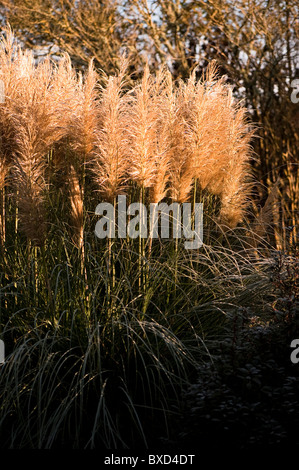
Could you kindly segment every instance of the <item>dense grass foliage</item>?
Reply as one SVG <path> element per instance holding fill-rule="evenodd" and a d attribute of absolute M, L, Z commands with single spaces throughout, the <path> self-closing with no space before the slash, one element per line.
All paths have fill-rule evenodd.
<path fill-rule="evenodd" d="M 2 264 L 1 297 L 1 334 L 6 346 L 6 363 L 0 367 L 1 417 L 1 442 L 4 447 L 19 448 L 138 448 L 172 446 L 178 436 L 173 434 L 177 421 L 186 409 L 185 393 L 196 380 L 199 365 L 208 364 L 220 339 L 224 337 L 223 329 L 233 314 L 241 322 L 243 311 L 249 311 L 251 317 L 270 318 L 273 313 L 272 305 L 277 296 L 271 275 L 272 265 L 267 256 L 257 258 L 255 250 L 246 248 L 246 238 L 242 230 L 231 232 L 224 237 L 210 239 L 210 245 L 205 245 L 194 253 L 187 252 L 181 242 L 175 252 L 175 241 L 153 244 L 151 257 L 145 256 L 142 260 L 146 268 L 146 279 L 140 286 L 139 241 L 116 241 L 111 250 L 115 268 L 113 284 L 109 269 L 109 247 L 103 247 L 92 231 L 85 231 L 85 251 L 84 272 L 82 276 L 82 261 L 77 249 L 58 226 L 53 226 L 52 239 L 44 253 L 40 248 L 28 247 L 20 242 L 10 250 L 11 273 Z M 193 424 L 189 429 L 198 429 Z"/>

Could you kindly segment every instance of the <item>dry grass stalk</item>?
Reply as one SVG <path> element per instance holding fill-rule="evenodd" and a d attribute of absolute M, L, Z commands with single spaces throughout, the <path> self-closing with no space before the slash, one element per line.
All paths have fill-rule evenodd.
<path fill-rule="evenodd" d="M 67 181 L 70 198 L 71 208 L 71 214 L 72 226 L 74 229 L 75 234 L 74 241 L 79 248 L 83 248 L 83 224 L 84 220 L 83 205 L 83 197 L 82 190 L 77 173 L 73 165 L 69 165 L 67 172 Z"/>
<path fill-rule="evenodd" d="M 252 179 L 250 172 L 250 168 L 249 164 L 251 156 L 250 140 L 254 134 L 254 130 L 250 129 L 246 120 L 245 110 L 241 108 L 236 110 L 234 118 L 232 122 L 229 145 L 229 157 L 228 164 L 226 168 L 226 176 L 223 183 L 223 189 L 221 194 L 222 206 L 220 214 L 221 221 L 233 228 L 242 220 L 246 212 L 251 195 Z"/>
<path fill-rule="evenodd" d="M 0 244 L 4 244 L 5 242 L 5 189 L 6 179 L 9 169 L 6 161 L 5 160 L 4 156 L 0 154 Z"/>
<path fill-rule="evenodd" d="M 183 89 L 186 104 L 185 119 L 187 126 L 187 137 L 191 150 L 191 159 L 195 177 L 202 189 L 206 188 L 213 194 L 220 196 L 222 205 L 220 216 L 221 222 L 234 228 L 242 219 L 244 211 L 247 205 L 250 186 L 246 180 L 248 174 L 250 153 L 249 142 L 252 136 L 248 129 L 243 108 L 238 109 L 233 101 L 231 89 L 225 83 L 225 78 L 217 79 L 217 70 L 213 62 L 204 77 L 196 83 L 194 71 Z"/>
<path fill-rule="evenodd" d="M 161 68 L 157 73 L 154 83 L 154 94 L 155 102 L 153 103 L 158 112 L 155 125 L 156 129 L 156 137 L 153 143 L 154 152 L 155 170 L 152 186 L 150 188 L 150 201 L 153 203 L 158 203 L 166 197 L 169 190 L 170 171 L 171 161 L 171 146 L 168 122 L 165 118 L 166 111 L 165 106 L 168 83 L 171 78 L 169 71 L 165 68 Z"/>
<path fill-rule="evenodd" d="M 157 104 L 157 89 L 153 78 L 150 73 L 148 65 L 146 65 L 140 85 L 135 86 L 130 96 L 130 108 L 127 117 L 128 121 L 127 125 L 128 139 L 128 149 L 129 167 L 128 171 L 129 177 L 141 187 L 145 188 L 149 188 L 153 186 L 156 173 L 156 160 L 157 126 L 159 118 L 159 110 Z"/>
<path fill-rule="evenodd" d="M 0 244 L 5 243 L 5 190 L 12 161 L 11 150 L 11 142 L 13 135 L 13 127 L 10 122 L 7 110 L 7 96 L 12 95 L 14 90 L 13 79 L 13 59 L 16 49 L 14 42 L 14 38 L 11 29 L 7 28 L 6 34 L 1 35 L 0 48 L 0 69 L 1 91 L 4 94 L 1 96 L 0 109 L 0 192 L 1 196 L 0 207 Z"/>
<path fill-rule="evenodd" d="M 79 119 L 73 124 L 76 137 L 74 144 L 74 148 L 83 158 L 85 164 L 86 159 L 90 157 L 94 149 L 96 137 L 96 133 L 98 129 L 99 121 L 99 114 L 98 93 L 97 86 L 98 76 L 93 66 L 93 62 L 91 61 L 88 69 L 83 81 L 80 80 L 81 95 L 80 104 L 80 112 Z"/>
<path fill-rule="evenodd" d="M 127 61 L 123 59 L 118 76 L 104 77 L 105 84 L 101 89 L 99 114 L 101 126 L 97 133 L 95 147 L 90 167 L 93 174 L 93 178 L 97 187 L 97 191 L 104 196 L 106 200 L 113 201 L 117 195 L 123 192 L 125 188 L 125 180 L 128 167 L 127 151 L 128 147 L 126 132 L 126 123 L 127 101 L 123 91 L 125 84 L 125 75 L 127 67 Z"/>
<path fill-rule="evenodd" d="M 66 173 L 71 205 L 71 223 L 74 230 L 74 241 L 79 248 L 83 251 L 84 196 L 85 174 L 86 166 L 90 161 L 95 145 L 97 129 L 98 129 L 99 112 L 97 98 L 97 76 L 91 60 L 88 69 L 84 77 L 80 75 L 78 81 L 71 70 L 69 71 L 68 78 L 70 92 L 77 90 L 70 107 L 71 112 L 66 130 L 67 136 L 67 145 L 71 147 L 70 157 L 63 162 L 67 165 Z M 65 155 L 66 145 L 62 149 L 62 155 Z"/>
<path fill-rule="evenodd" d="M 167 78 L 167 83 L 164 97 L 163 118 L 167 129 L 168 127 L 168 156 L 170 164 L 170 195 L 173 200 L 181 203 L 185 202 L 189 199 L 192 188 L 194 172 L 192 167 L 191 150 L 186 138 L 186 123 L 185 119 L 186 103 L 189 98 L 185 85 L 181 81 L 177 90 L 170 73 L 168 71 Z"/>

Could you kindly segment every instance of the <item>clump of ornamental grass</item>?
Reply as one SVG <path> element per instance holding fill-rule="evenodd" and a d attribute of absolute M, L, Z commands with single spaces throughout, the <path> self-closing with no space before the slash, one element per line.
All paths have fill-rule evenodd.
<path fill-rule="evenodd" d="M 246 230 L 236 226 L 243 219 L 249 194 L 248 173 L 250 133 L 243 108 L 234 104 L 230 87 L 217 77 L 214 67 L 198 82 L 195 71 L 186 82 L 175 82 L 169 70 L 163 68 L 153 75 L 146 66 L 142 80 L 130 88 L 127 79 L 127 60 L 123 58 L 119 73 L 114 76 L 98 76 L 91 63 L 84 77 L 76 73 L 67 55 L 57 65 L 47 60 L 36 64 L 31 55 L 15 45 L 9 30 L 0 50 L 0 73 L 5 83 L 6 99 L 0 106 L 1 236 L 5 255 L 0 260 L 0 323 L 7 349 L 7 363 L 0 367 L 0 429 L 6 429 L 0 440 L 3 446 L 41 448 L 66 447 L 79 448 L 126 448 L 137 444 L 143 447 L 159 443 L 152 436 L 169 437 L 172 417 L 180 411 L 182 390 L 189 382 L 198 362 L 209 353 L 205 341 L 216 335 L 228 308 L 248 305 L 256 295 L 256 309 L 268 311 L 268 286 L 259 250 L 251 251 Z M 116 239 L 100 240 L 94 236 L 96 204 L 111 201 L 117 213 L 117 197 L 125 193 L 131 202 L 145 203 L 205 201 L 204 242 L 202 249 L 187 251 L 182 240 L 176 239 L 175 250 L 172 240 L 145 240 Z M 219 238 L 218 219 L 230 228 Z M 31 243 L 41 247 L 30 258 Z"/>
<path fill-rule="evenodd" d="M 196 188 L 206 189 L 221 199 L 220 220 L 227 225 L 234 228 L 242 219 L 248 202 L 250 186 L 248 182 L 250 153 L 249 143 L 252 133 L 246 121 L 245 110 L 233 101 L 231 89 L 222 78 L 218 80 L 214 64 L 210 66 L 205 77 L 197 81 L 195 69 L 186 82 L 176 83 L 165 67 L 153 76 L 146 65 L 142 79 L 130 91 L 126 85 L 127 60 L 123 59 L 120 73 L 115 77 L 106 77 L 101 88 L 97 86 L 98 77 L 91 63 L 84 77 L 75 73 L 68 56 L 63 57 L 58 67 L 48 60 L 35 64 L 32 53 L 15 46 L 12 33 L 8 29 L 6 38 L 2 40 L 0 67 L 6 95 L 5 103 L 1 105 L 1 183 L 3 187 L 9 169 L 13 182 L 21 228 L 30 240 L 40 245 L 45 243 L 47 228 L 47 216 L 44 203 L 48 187 L 49 161 L 57 172 L 63 173 L 70 204 L 70 222 L 74 230 L 74 242 L 81 251 L 83 246 L 83 220 L 84 194 L 91 175 L 97 195 L 111 201 L 129 185 L 135 198 L 134 187 L 139 188 L 140 200 L 144 200 L 148 191 L 151 202 L 158 203 L 168 197 L 180 203 L 196 199 Z"/>

